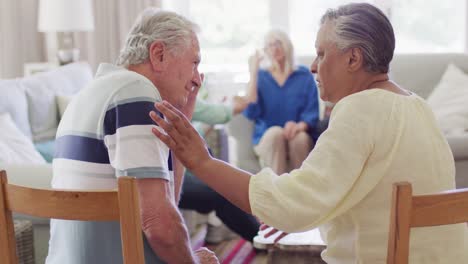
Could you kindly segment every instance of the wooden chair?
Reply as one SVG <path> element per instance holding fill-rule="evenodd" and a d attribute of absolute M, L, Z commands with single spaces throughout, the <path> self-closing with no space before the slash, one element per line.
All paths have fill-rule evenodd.
<path fill-rule="evenodd" d="M 118 191 L 74 191 L 37 189 L 8 184 L 5 170 L 0 172 L 0 254 L 3 263 L 18 263 L 12 212 L 16 212 L 39 217 L 71 220 L 94 221 L 120 221 L 123 257 L 124 263 L 144 263 L 143 243 L 139 209 L 139 203 L 136 182 L 134 178 L 128 177 L 121 177 L 118 181 Z"/>
<path fill-rule="evenodd" d="M 410 183 L 405 182 L 395 183 L 393 187 L 393 192 L 390 223 L 387 258 L 387 264 L 408 264 L 409 253 L 410 227 L 421 227 L 445 225 L 468 222 L 468 189 L 461 189 L 451 190 L 446 192 L 428 195 L 412 195 L 412 187 Z"/>

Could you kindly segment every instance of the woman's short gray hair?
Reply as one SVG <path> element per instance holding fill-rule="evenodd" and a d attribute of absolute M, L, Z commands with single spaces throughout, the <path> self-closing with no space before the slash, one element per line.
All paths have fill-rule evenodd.
<path fill-rule="evenodd" d="M 125 46 L 121 49 L 119 57 L 116 63 L 122 66 L 134 65 L 146 62 L 149 57 L 149 46 L 155 41 L 159 41 L 163 42 L 172 54 L 177 55 L 191 44 L 193 34 L 198 31 L 198 26 L 184 17 L 173 12 L 165 11 L 155 8 L 146 8 L 139 16 L 132 27 L 126 39 Z"/>
<path fill-rule="evenodd" d="M 364 61 L 364 66 L 368 72 L 379 73 L 387 73 L 389 70 L 389 65 L 393 57 L 395 46 L 395 38 L 393 28 L 390 22 L 383 12 L 373 5 L 365 3 L 351 3 L 339 7 L 335 9 L 328 9 L 321 19 L 322 26 L 327 20 L 335 24 L 334 36 L 330 36 L 340 50 L 344 51 L 350 48 L 360 48 L 362 52 Z"/>

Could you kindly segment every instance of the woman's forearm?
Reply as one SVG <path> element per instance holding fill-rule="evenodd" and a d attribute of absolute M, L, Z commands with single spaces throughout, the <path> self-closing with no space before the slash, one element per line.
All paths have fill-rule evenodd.
<path fill-rule="evenodd" d="M 248 84 L 247 99 L 249 103 L 256 103 L 257 101 L 257 93 L 258 95 L 257 88 L 257 72 L 253 72 L 255 73 L 251 73 L 251 75 L 250 80 Z"/>
<path fill-rule="evenodd" d="M 182 163 L 174 156 L 172 158 L 172 163 L 174 170 L 174 197 L 176 204 L 178 204 L 180 200 L 180 195 L 184 177 L 185 169 Z"/>
<path fill-rule="evenodd" d="M 249 182 L 252 175 L 245 171 L 238 169 L 223 161 L 212 158 L 192 170 L 192 171 L 197 177 L 208 185 L 238 207 L 248 213 L 251 213 L 249 198 Z"/>

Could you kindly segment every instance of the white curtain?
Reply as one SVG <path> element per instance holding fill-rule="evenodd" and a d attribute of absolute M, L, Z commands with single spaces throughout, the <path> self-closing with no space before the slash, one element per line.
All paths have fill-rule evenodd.
<path fill-rule="evenodd" d="M 38 0 L 0 0 L 0 79 L 19 77 L 23 76 L 23 65 L 27 62 L 45 62 L 51 46 L 55 49 L 56 43 L 46 43 L 44 34 L 37 31 Z M 95 69 L 100 62 L 115 62 L 120 49 L 125 41 L 125 37 L 138 14 L 147 7 L 161 7 L 161 0 L 93 0 L 95 30 L 91 32 L 75 33 L 75 44 L 81 51 L 80 60 L 88 61 Z M 48 38 L 54 42 L 54 38 Z"/>
<path fill-rule="evenodd" d="M 27 62 L 39 62 L 45 60 L 44 38 L 43 34 L 38 32 L 37 27 L 37 13 L 38 0 L 0 0 L 0 79 L 5 78 L 11 78 L 23 76 L 23 65 Z"/>

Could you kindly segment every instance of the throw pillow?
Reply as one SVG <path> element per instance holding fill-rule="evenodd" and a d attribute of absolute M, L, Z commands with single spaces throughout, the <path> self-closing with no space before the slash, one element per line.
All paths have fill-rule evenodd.
<path fill-rule="evenodd" d="M 21 83 L 25 90 L 28 102 L 29 116 L 33 138 L 35 142 L 54 139 L 58 124 L 59 115 L 56 100 L 56 95 L 71 95 L 75 94 L 92 80 L 92 74 L 90 66 L 85 63 L 72 63 L 47 72 L 41 73 L 31 76 L 22 79 Z"/>
<path fill-rule="evenodd" d="M 460 135 L 468 132 L 468 75 L 454 65 L 450 64 L 443 75 L 439 83 L 427 100 L 433 111 L 443 133 L 447 135 Z"/>
<path fill-rule="evenodd" d="M 28 108 L 28 104 L 25 92 L 22 86 L 21 88 L 19 79 L 12 79 L 10 80 L 0 80 L 0 113 L 5 112 L 10 114 L 14 122 L 17 126 L 27 137 L 32 138 L 31 128 L 29 122 Z"/>
<path fill-rule="evenodd" d="M 58 105 L 59 114 L 60 120 L 64 114 L 65 111 L 68 105 L 71 101 L 73 97 L 72 96 L 58 95 L 59 96 L 56 96 L 57 105 Z"/>
<path fill-rule="evenodd" d="M 33 144 L 31 140 L 24 135 L 16 126 L 12 120 L 10 114 L 6 113 L 0 113 L 0 131 L 3 131 L 0 135 L 0 163 L 11 164 L 42 164 L 46 163 L 42 157 L 35 149 Z"/>

